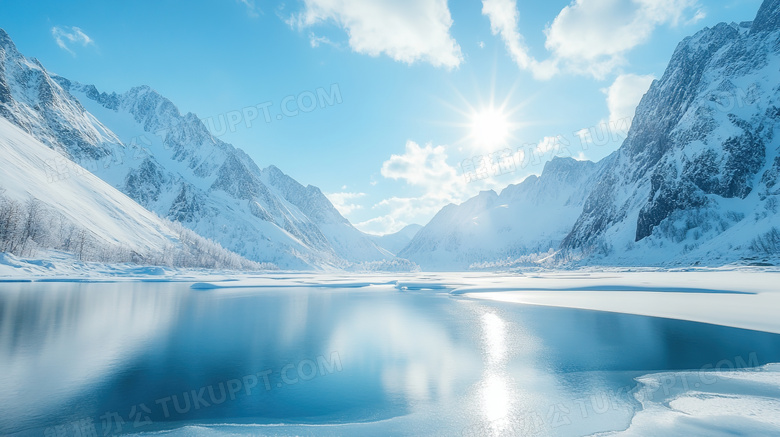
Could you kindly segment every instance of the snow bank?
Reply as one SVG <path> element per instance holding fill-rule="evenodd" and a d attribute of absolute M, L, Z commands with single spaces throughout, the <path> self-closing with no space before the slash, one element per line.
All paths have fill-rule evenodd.
<path fill-rule="evenodd" d="M 456 298 L 480 299 L 520 304 L 574 308 L 668 318 L 780 333 L 780 322 L 776 318 L 780 303 L 780 272 L 757 268 L 744 268 L 675 272 L 647 271 L 634 272 L 628 271 L 598 272 L 594 271 L 554 272 L 540 274 L 518 275 L 467 272 L 457 273 L 337 274 L 293 274 L 271 277 L 247 277 L 231 281 L 214 280 L 193 285 L 198 289 L 314 287 L 339 288 L 391 287 L 401 291 L 447 293 Z"/>
<path fill-rule="evenodd" d="M 522 304 L 573 308 L 660 317 L 714 324 L 776 333 L 780 333 L 780 322 L 777 316 L 777 310 L 780 306 L 780 273 L 773 271 L 747 270 L 722 270 L 687 272 L 583 272 L 513 277 L 493 277 L 491 284 L 478 283 L 453 289 L 452 293 L 470 298 Z"/>
<path fill-rule="evenodd" d="M 183 268 L 152 266 L 142 266 L 130 263 L 107 263 L 79 261 L 74 255 L 64 252 L 48 250 L 40 253 L 41 259 L 28 259 L 5 253 L 0 252 L 0 285 L 4 282 L 101 282 L 142 281 L 146 282 L 171 281 L 188 282 L 210 280 L 228 280 L 239 275 L 255 275 L 262 272 L 240 272 L 223 269 L 218 270 L 202 268 Z"/>
<path fill-rule="evenodd" d="M 705 435 L 710 436 L 755 435 L 780 435 L 780 400 L 776 399 L 780 387 L 780 365 L 772 364 L 754 370 L 722 371 L 714 370 L 649 374 L 636 379 L 640 386 L 634 397 L 642 404 L 642 410 L 636 413 L 628 429 L 624 431 L 598 435 L 637 436 L 655 435 L 678 436 Z"/>

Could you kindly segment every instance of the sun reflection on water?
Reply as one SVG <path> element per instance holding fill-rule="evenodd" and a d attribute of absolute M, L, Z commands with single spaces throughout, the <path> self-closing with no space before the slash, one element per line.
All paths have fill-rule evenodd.
<path fill-rule="evenodd" d="M 505 322 L 497 315 L 493 313 L 485 313 L 481 320 L 485 350 L 485 365 L 484 376 L 480 386 L 481 411 L 486 422 L 490 423 L 493 433 L 500 432 L 501 425 L 510 414 L 513 402 L 509 386 L 511 382 L 506 370 L 507 355 L 507 327 Z"/>

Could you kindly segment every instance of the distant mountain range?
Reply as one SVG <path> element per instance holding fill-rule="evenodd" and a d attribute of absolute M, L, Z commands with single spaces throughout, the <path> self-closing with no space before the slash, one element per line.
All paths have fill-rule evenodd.
<path fill-rule="evenodd" d="M 514 260 L 530 254 L 546 254 L 550 248 L 557 248 L 569 232 L 582 210 L 583 203 L 603 165 L 587 161 L 579 161 L 569 158 L 556 158 L 546 164 L 540 177 L 531 176 L 519 184 L 507 186 L 499 195 L 493 191 L 485 191 L 460 205 L 449 205 L 442 209 L 413 239 L 398 255 L 413 261 L 425 269 L 440 270 L 464 270 L 473 265 L 503 260 Z"/>
<path fill-rule="evenodd" d="M 371 239 L 379 246 L 386 249 L 392 253 L 397 255 L 402 250 L 405 248 L 423 226 L 416 224 L 411 224 L 394 233 L 378 236 L 371 235 Z"/>

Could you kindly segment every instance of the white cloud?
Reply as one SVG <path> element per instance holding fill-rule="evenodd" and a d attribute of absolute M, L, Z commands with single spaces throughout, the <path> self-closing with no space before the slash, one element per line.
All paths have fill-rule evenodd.
<path fill-rule="evenodd" d="M 378 211 L 381 215 L 354 225 L 365 232 L 384 234 L 397 231 L 411 223 L 425 223 L 443 207 L 450 203 L 459 203 L 476 194 L 479 190 L 499 188 L 504 186 L 510 181 L 504 180 L 497 181 L 491 178 L 477 181 L 467 182 L 465 177 L 454 167 L 447 163 L 448 157 L 445 146 L 435 146 L 428 144 L 421 146 L 413 141 L 407 141 L 404 153 L 400 155 L 393 155 L 382 164 L 381 173 L 384 178 L 402 181 L 420 192 L 417 197 L 390 197 L 375 204 L 372 209 Z"/>
<path fill-rule="evenodd" d="M 482 14 L 489 18 L 492 33 L 501 37 L 505 44 L 508 52 L 514 61 L 521 69 L 531 71 L 536 78 L 546 79 L 554 75 L 558 71 L 555 62 L 551 60 L 540 62 L 535 59 L 529 54 L 523 38 L 518 29 L 519 13 L 515 0 L 483 0 Z"/>
<path fill-rule="evenodd" d="M 703 9 L 699 9 L 694 16 L 685 23 L 685 25 L 693 25 L 697 23 L 703 19 L 706 18 L 706 13 Z"/>
<path fill-rule="evenodd" d="M 354 225 L 362 231 L 377 234 L 384 234 L 396 232 L 411 223 L 426 222 L 444 206 L 450 203 L 462 201 L 466 199 L 442 198 L 433 193 L 427 193 L 418 197 L 393 197 L 383 200 L 375 205 L 373 209 L 389 211 L 385 214 Z"/>
<path fill-rule="evenodd" d="M 362 205 L 355 203 L 350 203 L 354 200 L 364 197 L 367 194 L 360 192 L 341 192 L 337 193 L 325 193 L 325 195 L 339 212 L 345 217 L 355 210 L 362 209 Z"/>
<path fill-rule="evenodd" d="M 531 56 L 518 29 L 518 12 L 516 0 L 483 0 L 483 14 L 489 18 L 493 33 L 501 36 L 510 55 L 521 69 L 531 71 L 535 77 L 542 79 L 551 77 L 561 69 L 578 73 L 584 73 L 601 79 L 625 63 L 625 55 L 635 47 L 647 41 L 658 26 L 667 25 L 691 24 L 706 16 L 696 0 L 575 0 L 561 11 L 546 30 L 546 48 L 550 54 L 549 59 L 540 62 Z"/>
<path fill-rule="evenodd" d="M 404 152 L 400 155 L 394 154 L 382 164 L 381 175 L 388 179 L 399 180 L 419 190 L 421 194 L 416 197 L 390 197 L 375 204 L 372 208 L 384 214 L 354 225 L 364 232 L 384 234 L 397 231 L 410 223 L 427 221 L 446 204 L 464 200 L 467 185 L 464 178 L 458 175 L 458 170 L 447 163 L 446 147 L 429 144 L 422 146 L 413 141 L 407 141 Z"/>
<path fill-rule="evenodd" d="M 381 171 L 382 176 L 386 178 L 405 181 L 411 185 L 421 186 L 430 189 L 437 187 L 444 187 L 456 179 L 457 171 L 446 162 L 447 158 L 445 147 L 428 144 L 423 147 L 412 141 L 407 141 L 404 155 L 391 155 L 390 159 L 384 162 Z"/>
<path fill-rule="evenodd" d="M 577 0 L 561 11 L 547 30 L 546 46 L 556 57 L 567 60 L 573 68 L 586 70 L 595 77 L 601 78 L 625 62 L 624 55 L 637 46 L 646 42 L 656 27 L 667 24 L 675 26 L 681 23 L 691 11 L 700 17 L 703 12 L 698 7 L 698 0 L 635 0 L 628 2 L 621 0 Z"/>
<path fill-rule="evenodd" d="M 52 35 L 54 38 L 57 45 L 61 48 L 72 54 L 75 54 L 69 45 L 79 45 L 83 46 L 94 45 L 94 41 L 78 27 L 58 26 L 54 26 L 51 30 Z"/>
<path fill-rule="evenodd" d="M 621 74 L 617 77 L 611 86 L 601 90 L 607 95 L 606 99 L 609 111 L 609 121 L 614 122 L 625 119 L 633 118 L 636 108 L 644 94 L 646 93 L 655 77 L 651 75 Z"/>
<path fill-rule="evenodd" d="M 254 18 L 260 17 L 260 11 L 257 7 L 254 0 L 235 0 L 240 4 L 244 5 L 246 7 L 248 16 Z"/>
<path fill-rule="evenodd" d="M 546 136 L 539 142 L 536 148 L 536 152 L 542 156 L 543 156 L 549 153 L 555 156 L 559 156 L 563 153 L 568 151 L 566 144 L 562 141 L 566 139 L 562 136 Z M 570 152 L 567 154 L 570 155 Z"/>
<path fill-rule="evenodd" d="M 317 48 L 324 44 L 329 45 L 336 48 L 340 48 L 340 46 L 332 41 L 327 37 L 323 36 L 319 36 L 310 31 L 309 38 L 310 44 L 312 48 Z"/>
<path fill-rule="evenodd" d="M 593 144 L 604 145 L 610 143 L 619 144 L 627 135 L 632 123 L 636 109 L 641 99 L 648 90 L 655 77 L 651 75 L 622 74 L 617 77 L 611 86 L 601 90 L 606 96 L 606 101 L 609 112 L 608 119 L 602 119 L 597 125 L 577 131 L 575 134 L 583 144 Z"/>
<path fill-rule="evenodd" d="M 361 231 L 369 234 L 382 235 L 396 232 L 406 226 L 406 223 L 402 221 L 400 222 L 390 215 L 376 217 L 359 223 L 354 223 L 354 226 Z"/>
<path fill-rule="evenodd" d="M 449 32 L 453 22 L 447 4 L 446 0 L 407 0 L 403 1 L 385 0 L 304 0 L 305 5 L 304 10 L 290 19 L 288 23 L 301 29 L 323 23 L 332 22 L 345 30 L 349 39 L 349 45 L 355 52 L 372 56 L 384 54 L 397 61 L 411 64 L 420 61 L 448 68 L 458 67 L 463 59 L 460 47 Z"/>

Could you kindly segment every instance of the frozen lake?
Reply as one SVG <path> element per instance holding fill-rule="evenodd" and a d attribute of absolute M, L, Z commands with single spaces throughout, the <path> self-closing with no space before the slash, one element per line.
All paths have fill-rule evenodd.
<path fill-rule="evenodd" d="M 452 294 L 446 289 L 404 290 L 382 285 L 358 288 L 314 287 L 193 289 L 190 282 L 45 283 L 0 283 L 0 434 L 71 436 L 159 433 L 178 435 L 550 435 L 571 436 L 625 430 L 641 409 L 635 425 L 648 418 L 674 417 L 668 406 L 687 413 L 688 432 L 716 422 L 723 432 L 771 432 L 771 424 L 716 412 L 714 420 L 701 412 L 702 403 L 730 398 L 729 407 L 762 409 L 780 418 L 780 388 L 775 367 L 749 368 L 780 362 L 780 335 L 717 325 L 628 314 L 493 301 Z"/>

